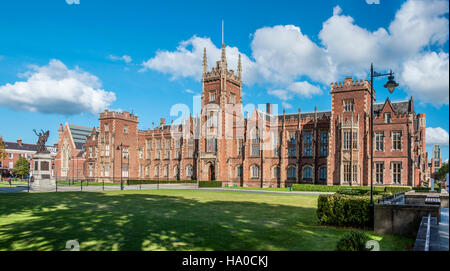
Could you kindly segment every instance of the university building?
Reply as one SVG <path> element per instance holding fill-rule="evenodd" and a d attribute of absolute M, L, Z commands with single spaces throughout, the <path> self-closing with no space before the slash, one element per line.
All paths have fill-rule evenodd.
<path fill-rule="evenodd" d="M 99 114 L 99 128 L 78 127 L 78 146 L 74 136 L 75 126 L 60 127 L 59 150 L 57 156 L 58 173 L 62 178 L 81 174 L 85 179 L 100 180 L 138 179 L 167 180 L 220 180 L 225 185 L 232 185 L 256 187 L 285 187 L 294 183 L 338 185 L 370 185 L 370 175 L 374 176 L 374 185 L 405 185 L 418 186 L 427 179 L 429 173 L 425 143 L 425 114 L 415 114 L 413 97 L 405 101 L 387 101 L 374 104 L 374 127 L 373 152 L 374 170 L 371 172 L 370 127 L 370 81 L 358 80 L 348 77 L 342 82 L 330 84 L 331 111 L 303 112 L 299 109 L 295 114 L 277 113 L 276 105 L 268 104 L 262 108 L 255 108 L 249 112 L 242 106 L 242 67 L 240 57 L 236 71 L 227 68 L 226 50 L 223 44 L 221 58 L 212 69 L 208 69 L 206 48 L 204 52 L 201 105 L 201 113 L 197 116 L 190 116 L 180 123 L 166 123 L 162 117 L 159 126 L 146 130 L 138 130 L 138 117 L 128 112 L 105 111 Z M 74 159 L 82 164 L 73 169 Z"/>
<path fill-rule="evenodd" d="M 6 157 L 4 158 L 0 158 L 0 177 L 6 178 L 13 175 L 14 166 L 18 160 L 22 157 L 26 159 L 30 164 L 30 173 L 34 166 L 34 162 L 33 157 L 37 151 L 39 147 L 35 144 L 30 144 L 22 142 L 22 139 L 18 138 L 16 142 L 4 142 Z M 55 157 L 57 153 L 57 146 L 56 144 L 53 146 L 46 146 L 52 157 Z M 54 169 L 56 165 L 52 165 L 52 169 Z M 54 170 L 52 170 L 52 176 L 54 176 Z"/>

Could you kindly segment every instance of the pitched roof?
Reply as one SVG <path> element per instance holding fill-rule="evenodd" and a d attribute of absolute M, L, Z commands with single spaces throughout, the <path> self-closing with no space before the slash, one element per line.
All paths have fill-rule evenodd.
<path fill-rule="evenodd" d="M 16 142 L 4 142 L 5 144 L 5 150 L 9 150 L 26 151 L 36 152 L 38 149 L 38 148 L 37 144 L 30 144 L 24 143 L 20 144 Z M 51 152 L 55 151 L 55 147 L 53 146 L 46 146 L 47 149 Z"/>
<path fill-rule="evenodd" d="M 414 112 L 413 107 L 412 109 L 412 104 L 411 100 L 406 100 L 402 101 L 390 102 L 393 110 L 394 110 L 394 113 L 399 114 L 406 114 L 410 112 Z M 385 102 L 383 103 L 374 103 L 374 114 L 379 114 L 382 110 L 384 106 Z"/>
<path fill-rule="evenodd" d="M 319 119 L 325 116 L 326 117 L 331 117 L 331 111 L 317 111 L 317 118 Z M 314 116 L 315 112 L 308 112 L 304 113 L 300 113 L 300 115 L 301 119 L 310 118 L 314 118 Z M 295 114 L 285 114 L 286 121 L 287 120 L 291 119 L 298 120 L 298 113 L 293 113 Z M 278 119 L 281 120 L 283 119 L 283 115 L 278 115 Z"/>

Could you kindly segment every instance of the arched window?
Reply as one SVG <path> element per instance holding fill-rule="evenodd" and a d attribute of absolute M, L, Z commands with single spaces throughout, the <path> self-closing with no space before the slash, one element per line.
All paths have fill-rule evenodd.
<path fill-rule="evenodd" d="M 164 177 L 168 177 L 169 169 L 168 165 L 165 165 L 164 168 Z"/>
<path fill-rule="evenodd" d="M 303 179 L 312 179 L 312 167 L 310 166 L 305 166 L 303 169 Z"/>
<path fill-rule="evenodd" d="M 289 166 L 287 170 L 288 175 L 287 173 L 289 179 L 295 179 L 296 177 L 296 167 L 294 166 Z"/>
<path fill-rule="evenodd" d="M 250 136 L 251 140 L 251 156 L 254 157 L 259 157 L 260 155 L 260 138 L 259 131 L 257 127 L 255 127 L 255 128 L 251 130 Z"/>
<path fill-rule="evenodd" d="M 250 169 L 251 169 L 251 177 L 254 178 L 259 178 L 259 166 L 255 165 L 252 165 Z"/>
<path fill-rule="evenodd" d="M 174 173 L 174 178 L 178 178 L 179 174 L 179 169 L 177 165 L 174 167 L 173 175 Z"/>
<path fill-rule="evenodd" d="M 278 166 L 273 167 L 273 171 L 272 169 L 273 175 L 272 174 L 273 178 L 280 178 L 280 167 Z"/>
<path fill-rule="evenodd" d="M 154 175 L 155 177 L 159 177 L 159 165 L 156 165 L 154 169 Z"/>
<path fill-rule="evenodd" d="M 242 165 L 239 165 L 235 167 L 235 174 L 237 178 L 238 176 L 238 178 L 243 176 L 243 170 Z"/>
<path fill-rule="evenodd" d="M 327 167 L 325 166 L 323 166 L 319 168 L 319 179 L 322 180 L 326 180 L 327 178 Z"/>

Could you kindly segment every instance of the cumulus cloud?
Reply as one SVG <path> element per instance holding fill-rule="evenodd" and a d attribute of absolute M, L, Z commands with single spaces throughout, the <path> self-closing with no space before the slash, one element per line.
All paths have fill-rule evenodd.
<path fill-rule="evenodd" d="M 51 59 L 48 65 L 42 66 L 31 65 L 29 71 L 19 75 L 27 80 L 25 81 L 18 81 L 12 84 L 9 83 L 0 87 L 0 105 L 17 110 L 46 113 L 53 113 L 69 115 L 76 114 L 84 112 L 97 113 L 108 107 L 116 98 L 114 92 L 107 91 L 101 88 L 101 83 L 97 77 L 81 70 L 77 67 L 72 70 L 68 69 L 66 65 L 57 59 Z"/>
<path fill-rule="evenodd" d="M 290 84 L 296 79 L 302 76 L 306 76 L 314 81 L 329 84 L 334 78 L 334 69 L 325 51 L 309 39 L 306 35 L 302 33 L 299 27 L 292 25 L 277 25 L 279 26 L 259 28 L 254 34 L 251 42 L 252 56 L 255 60 L 259 75 L 262 80 L 274 83 Z"/>
<path fill-rule="evenodd" d="M 403 66 L 403 71 L 401 74 L 401 79 L 400 83 L 407 86 L 409 92 L 423 102 L 429 102 L 438 105 L 445 104 L 449 104 L 449 57 L 448 53 L 440 52 L 442 53 L 430 52 L 421 55 L 404 63 Z"/>
<path fill-rule="evenodd" d="M 125 63 L 129 63 L 133 60 L 132 59 L 131 57 L 127 55 L 119 56 L 111 55 L 111 54 L 107 57 L 111 60 L 116 61 L 124 61 Z"/>
<path fill-rule="evenodd" d="M 166 74 L 170 74 L 172 80 L 184 77 L 189 77 L 197 80 L 201 80 L 202 72 L 203 49 L 206 48 L 207 54 L 207 63 L 210 70 L 212 66 L 216 66 L 216 61 L 220 60 L 221 56 L 221 48 L 216 47 L 212 42 L 210 38 L 198 37 L 194 35 L 193 37 L 188 40 L 180 42 L 176 50 L 175 51 L 161 50 L 157 51 L 155 56 L 142 63 L 144 69 L 141 71 L 148 69 L 152 69 Z M 237 47 L 226 46 L 227 62 L 229 69 L 237 70 L 238 56 L 241 53 L 241 58 L 243 70 L 243 77 L 244 83 L 248 83 L 252 81 L 254 76 L 251 74 L 254 70 L 254 63 L 244 54 L 239 52 Z"/>
<path fill-rule="evenodd" d="M 288 109 L 292 108 L 292 105 L 286 102 L 282 102 L 282 104 L 283 108 Z"/>
<path fill-rule="evenodd" d="M 296 82 L 292 83 L 284 89 L 272 89 L 268 90 L 268 94 L 278 97 L 281 100 L 286 101 L 291 99 L 295 96 L 297 96 L 301 98 L 311 98 L 315 95 L 319 95 L 322 94 L 322 90 L 317 86 L 313 85 L 308 82 L 304 81 L 300 82 Z"/>
<path fill-rule="evenodd" d="M 426 144 L 428 145 L 439 144 L 442 146 L 449 146 L 449 135 L 447 131 L 440 127 L 432 128 L 434 127 L 427 127 L 426 130 Z"/>
<path fill-rule="evenodd" d="M 320 88 L 309 88 L 315 84 L 327 85 L 345 76 L 351 75 L 359 78 L 368 76 L 370 63 L 374 63 L 376 70 L 382 72 L 393 69 L 402 81 L 402 87 L 406 86 L 405 90 L 424 102 L 436 104 L 448 104 L 448 53 L 434 53 L 428 49 L 432 46 L 443 49 L 449 37 L 447 16 L 449 5 L 447 0 L 408 0 L 400 8 L 387 28 L 381 27 L 373 31 L 359 26 L 352 17 L 344 14 L 340 6 L 334 7 L 332 16 L 323 22 L 322 28 L 318 34 L 319 42 L 314 42 L 296 25 L 279 25 L 257 29 L 251 36 L 251 56 L 243 55 L 243 80 L 246 85 L 262 84 L 272 90 L 267 92 L 284 100 L 294 97 L 294 93 L 304 97 L 309 97 L 321 94 Z M 214 62 L 220 59 L 220 49 L 213 44 L 210 39 L 194 36 L 189 40 L 180 42 L 175 51 L 159 50 L 154 57 L 143 63 L 144 69 L 151 69 L 170 74 L 172 78 L 187 77 L 201 80 L 203 47 L 207 49 L 209 67 L 216 66 Z M 227 58 L 231 68 L 235 69 L 239 52 L 238 47 L 227 47 Z M 420 77 L 424 78 L 431 74 L 435 82 L 426 86 L 428 79 L 418 83 Z M 295 84 L 299 81 L 309 81 L 310 85 Z M 425 67 L 434 64 L 432 72 Z M 431 89 L 435 95 L 429 95 Z"/>
<path fill-rule="evenodd" d="M 448 28 L 449 24 L 448 20 L 444 15 L 448 13 L 449 6 L 448 1 L 434 0 L 430 1 L 410 0 L 403 4 L 396 14 L 388 29 L 380 28 L 372 32 L 355 24 L 354 19 L 349 16 L 342 15 L 342 9 L 338 6 L 334 9 L 333 16 L 323 23 L 323 27 L 319 34 L 319 37 L 339 75 L 353 74 L 360 77 L 368 74 L 368 64 L 372 62 L 377 66 L 374 68 L 382 70 L 394 69 L 401 78 L 401 86 L 406 86 L 406 90 L 411 95 L 416 96 L 419 100 L 437 105 L 448 104 L 448 53 L 438 53 L 426 51 L 430 45 L 441 46 L 448 40 L 449 34 Z"/>

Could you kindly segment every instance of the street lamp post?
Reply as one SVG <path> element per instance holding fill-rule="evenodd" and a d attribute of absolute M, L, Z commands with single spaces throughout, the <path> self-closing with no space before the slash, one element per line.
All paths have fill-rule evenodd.
<path fill-rule="evenodd" d="M 117 148 L 117 150 L 120 150 L 121 162 L 120 176 L 121 184 L 121 190 L 123 190 L 123 144 L 121 143 Z"/>
<path fill-rule="evenodd" d="M 67 179 L 69 183 L 69 187 L 71 183 L 70 177 L 70 173 L 71 161 L 72 160 L 70 155 L 68 158 L 68 168 L 67 175 Z"/>
<path fill-rule="evenodd" d="M 373 192 L 374 165 L 373 144 L 374 138 L 373 123 L 374 115 L 373 104 L 374 98 L 373 79 L 376 77 L 388 76 L 388 82 L 383 86 L 392 94 L 395 89 L 398 85 L 394 80 L 394 74 L 391 69 L 389 73 L 382 74 L 375 72 L 373 68 L 373 63 L 371 63 L 370 71 L 371 77 L 370 86 L 371 84 L 371 114 L 370 131 L 371 139 L 370 143 L 371 155 L 371 169 L 370 174 L 371 172 L 370 181 L 371 179 L 370 188 L 370 202 L 369 206 L 370 210 L 369 219 L 370 217 L 370 224 L 373 228 L 374 218 L 374 213 Z"/>

